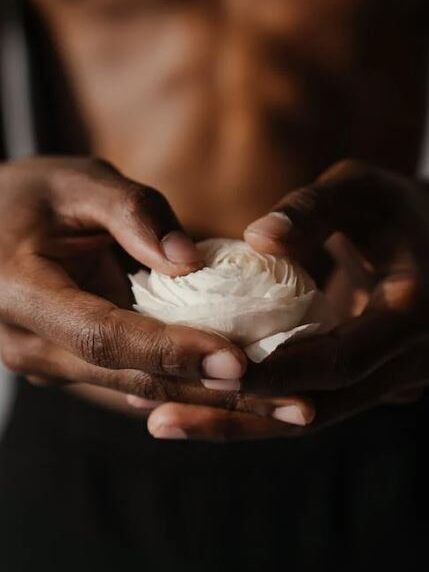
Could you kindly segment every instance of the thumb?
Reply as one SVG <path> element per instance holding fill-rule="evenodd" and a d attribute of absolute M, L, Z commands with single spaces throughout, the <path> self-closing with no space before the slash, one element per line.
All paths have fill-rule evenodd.
<path fill-rule="evenodd" d="M 80 225 L 90 227 L 105 228 L 122 247 L 134 258 L 143 265 L 172 276 L 186 274 L 201 268 L 203 263 L 201 254 L 183 229 L 168 201 L 159 191 L 126 178 L 112 166 L 100 160 L 91 160 L 90 166 L 70 174 L 61 186 L 63 193 L 56 205 L 66 220 L 78 220 Z"/>
<path fill-rule="evenodd" d="M 400 185 L 397 180 L 380 170 L 364 165 L 357 161 L 346 160 L 338 163 L 326 171 L 310 185 L 302 187 L 289 193 L 274 207 L 273 211 L 249 225 L 244 234 L 246 241 L 257 250 L 275 255 L 294 254 L 301 255 L 319 249 L 333 233 L 338 231 L 349 237 L 358 247 L 362 246 L 366 235 L 374 235 L 386 227 L 386 220 L 391 224 L 396 220 Z"/>

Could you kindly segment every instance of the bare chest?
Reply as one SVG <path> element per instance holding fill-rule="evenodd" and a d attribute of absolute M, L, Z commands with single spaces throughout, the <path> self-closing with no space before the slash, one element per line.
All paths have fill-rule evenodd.
<path fill-rule="evenodd" d="M 75 3 L 39 0 L 40 6 L 46 13 L 70 75 L 96 152 L 119 166 L 126 174 L 163 190 L 188 225 L 203 233 L 233 235 L 277 200 L 285 190 L 302 183 L 338 157 L 352 153 L 360 136 L 356 123 L 360 107 L 353 94 L 354 74 L 364 75 L 369 41 L 377 50 L 378 41 L 368 34 L 368 28 L 383 22 L 383 1 L 365 0 L 271 0 L 251 3 L 247 0 L 202 1 L 130 0 L 89 0 Z M 367 131 L 378 129 L 373 120 Z M 379 42 L 386 34 L 381 27 Z M 383 96 L 374 94 L 375 103 Z"/>

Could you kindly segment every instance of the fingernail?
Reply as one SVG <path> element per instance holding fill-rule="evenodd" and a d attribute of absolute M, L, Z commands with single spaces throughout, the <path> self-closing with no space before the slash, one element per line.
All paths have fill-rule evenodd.
<path fill-rule="evenodd" d="M 262 235 L 272 239 L 279 240 L 286 238 L 292 226 L 292 221 L 288 216 L 280 212 L 272 212 L 250 224 L 245 230 L 245 234 L 253 234 Z"/>
<path fill-rule="evenodd" d="M 205 357 L 202 363 L 202 368 L 205 376 L 217 380 L 221 379 L 236 380 L 242 377 L 244 370 L 243 365 L 233 353 L 227 350 L 222 350 Z"/>
<path fill-rule="evenodd" d="M 241 386 L 240 379 L 232 379 L 228 380 L 220 379 L 201 379 L 202 385 L 207 389 L 218 391 L 239 391 Z"/>
<path fill-rule="evenodd" d="M 165 425 L 161 425 L 155 429 L 152 433 L 153 436 L 158 439 L 182 440 L 187 439 L 186 433 L 181 429 L 177 427 L 169 426 Z"/>
<path fill-rule="evenodd" d="M 180 231 L 172 231 L 162 239 L 161 244 L 166 258 L 171 262 L 176 264 L 179 263 L 187 264 L 201 262 L 202 260 L 202 256 L 190 238 Z"/>
<path fill-rule="evenodd" d="M 273 418 L 286 423 L 303 426 L 307 425 L 307 422 L 300 408 L 294 405 L 285 406 L 277 407 L 272 413 Z"/>
<path fill-rule="evenodd" d="M 126 396 L 126 400 L 129 405 L 137 409 L 153 409 L 165 403 L 161 401 L 156 401 L 144 399 L 130 394 Z"/>

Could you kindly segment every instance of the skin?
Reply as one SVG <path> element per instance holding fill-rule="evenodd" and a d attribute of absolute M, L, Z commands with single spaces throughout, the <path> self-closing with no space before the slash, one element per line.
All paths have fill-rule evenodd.
<path fill-rule="evenodd" d="M 366 290 L 368 299 L 364 310 L 329 333 L 279 348 L 262 363 L 249 368 L 243 380 L 242 391 L 267 395 L 286 395 L 297 391 L 312 396 L 317 415 L 315 421 L 307 427 L 293 428 L 274 424 L 272 420 L 246 416 L 235 412 L 197 411 L 195 407 L 163 405 L 149 417 L 149 427 L 155 434 L 161 429 L 163 434 L 168 433 L 164 427 L 179 427 L 184 435 L 195 438 L 234 439 L 300 435 L 319 429 L 379 403 L 387 396 L 404 390 L 411 391 L 426 384 L 429 371 L 427 355 L 429 340 L 427 324 L 429 313 L 427 248 L 429 244 L 429 187 L 355 161 L 343 161 L 328 170 L 311 185 L 295 190 L 279 202 L 274 209 L 276 226 L 272 225 L 272 213 L 258 220 L 247 228 L 244 237 L 255 249 L 277 255 L 288 254 L 298 258 L 316 250 L 330 237 L 336 237 L 332 250 L 340 257 L 353 250 L 355 260 L 352 275 L 361 288 Z M 284 214 L 283 225 L 278 223 L 278 213 Z"/>
<path fill-rule="evenodd" d="M 382 1 L 356 0 L 298 2 L 289 0 L 250 4 L 236 0 L 204 2 L 157 2 L 101 0 L 62 1 L 40 0 L 36 2 L 58 46 L 95 153 L 119 167 L 121 175 L 105 165 L 82 159 L 80 164 L 37 159 L 2 168 L 7 192 L 0 206 L 8 214 L 10 229 L 0 235 L 3 293 L 12 279 L 18 299 L 0 301 L 3 357 L 11 369 L 28 374 L 33 382 L 73 382 L 68 388 L 127 411 L 132 404 L 146 410 L 149 400 L 174 401 L 155 408 L 147 423 L 154 436 L 218 439 L 267 437 L 300 434 L 317 411 L 312 430 L 373 404 L 407 383 L 419 383 L 424 373 L 409 359 L 393 366 L 410 344 L 421 344 L 422 325 L 415 317 L 425 317 L 426 303 L 423 297 L 427 221 L 423 218 L 427 190 L 411 178 L 419 149 L 425 97 L 425 42 L 419 12 L 424 2 L 409 2 L 406 9 Z M 125 283 L 110 285 L 108 278 L 118 263 L 106 241 L 109 233 L 136 261 L 172 274 L 186 273 L 190 268 L 167 265 L 158 252 L 160 240 L 179 224 L 194 236 L 241 236 L 248 224 L 273 208 L 286 211 L 294 230 L 275 236 L 247 231 L 243 236 L 257 249 L 307 258 L 327 242 L 338 266 L 328 285 L 330 293 L 344 302 L 344 318 L 349 318 L 369 302 L 364 315 L 327 337 L 280 349 L 265 365 L 249 368 L 240 393 L 205 390 L 198 381 L 208 337 L 189 330 L 169 333 L 159 347 L 177 345 L 182 368 L 153 367 L 159 360 L 144 357 L 162 325 L 145 323 L 128 344 L 120 344 L 117 330 L 94 343 L 102 357 L 82 352 L 82 313 L 88 291 L 98 294 L 97 304 L 104 304 L 97 326 L 104 323 L 105 299 L 121 308 L 130 307 Z M 135 226 L 144 230 L 126 238 L 102 198 L 95 206 L 91 194 L 110 199 L 113 175 L 115 188 L 136 188 L 129 178 L 163 190 L 178 218 L 155 209 L 138 206 Z M 302 187 L 343 156 L 357 156 L 379 166 L 400 171 L 407 179 L 379 170 L 374 183 L 373 168 L 362 163 L 337 165 L 310 187 Z M 139 402 L 90 390 L 83 383 L 118 390 L 145 398 Z M 271 418 L 278 407 L 289 406 L 290 425 Z M 368 330 L 377 332 L 379 343 L 364 353 Z M 314 194 L 330 195 L 329 185 L 335 187 L 335 200 L 313 202 Z M 40 265 L 23 272 L 23 254 Z M 404 233 L 387 220 L 408 219 Z M 392 195 L 400 195 L 394 210 L 384 211 Z M 379 252 L 393 264 L 387 268 L 377 266 Z M 67 332 L 55 316 L 68 311 Z M 365 241 L 356 236 L 356 226 L 368 220 L 363 231 Z M 194 366 L 191 377 L 183 368 L 189 355 Z M 87 267 L 102 279 L 95 285 L 92 274 L 79 275 Z M 400 258 L 386 251 L 386 243 L 397 246 Z M 229 344 L 229 348 L 245 368 L 241 352 Z M 384 231 L 370 232 L 373 216 Z M 298 240 L 295 235 L 314 238 L 315 245 Z M 63 286 L 76 303 L 61 298 Z M 70 202 L 78 186 L 82 192 L 71 206 Z M 159 241 L 149 245 L 146 238 L 154 234 Z M 331 365 L 343 363 L 343 371 L 333 371 Z M 129 190 L 117 198 L 118 210 Z M 349 349 L 360 347 L 359 361 Z M 210 349 L 222 347 L 210 337 Z M 127 313 L 127 321 L 143 320 Z"/>
<path fill-rule="evenodd" d="M 152 401 L 172 400 L 224 407 L 233 399 L 230 394 L 205 390 L 199 379 L 235 380 L 243 375 L 247 366 L 245 355 L 225 338 L 186 327 L 169 326 L 131 311 L 130 289 L 125 271 L 110 248 L 113 240 L 142 264 L 173 276 L 185 274 L 201 267 L 202 262 L 192 242 L 186 238 L 168 203 L 159 192 L 126 179 L 110 165 L 97 160 L 36 158 L 9 164 L 0 171 L 0 184 L 4 190 L 0 200 L 0 210 L 8 213 L 0 240 L 0 316 L 3 323 L 0 328 L 0 344 L 3 363 L 12 371 L 29 376 L 32 383 L 84 383 L 139 396 Z M 270 405 L 270 399 L 245 397 L 234 406 L 239 410 L 254 411 L 262 406 L 268 413 L 278 405 Z M 288 405 L 298 401 L 309 419 L 313 413 L 305 401 L 288 397 L 281 401 Z M 85 392 L 89 396 L 102 397 L 99 391 Z"/>

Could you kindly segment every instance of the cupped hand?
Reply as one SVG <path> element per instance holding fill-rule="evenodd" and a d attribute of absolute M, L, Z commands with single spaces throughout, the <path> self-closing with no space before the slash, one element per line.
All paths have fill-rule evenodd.
<path fill-rule="evenodd" d="M 186 405 L 165 404 L 156 409 L 149 418 L 149 428 L 155 436 L 165 437 L 172 436 L 216 440 L 277 437 L 302 434 L 336 422 L 379 403 L 388 396 L 423 386 L 429 376 L 429 192 L 424 184 L 349 159 L 336 164 L 312 184 L 289 193 L 269 214 L 251 224 L 246 230 L 245 239 L 258 251 L 279 255 L 288 254 L 299 259 L 307 259 L 324 244 L 328 244 L 334 256 L 360 292 L 365 292 L 366 305 L 360 314 L 345 321 L 330 333 L 280 347 L 261 364 L 249 367 L 235 400 L 242 403 L 256 396 L 269 396 L 272 404 L 296 393 L 311 398 L 316 410 L 315 420 L 311 423 L 312 416 L 302 419 L 301 427 L 281 423 L 295 414 L 300 416 L 304 412 L 281 404 L 275 412 L 271 406 L 258 417 L 247 411 L 222 410 Z"/>
<path fill-rule="evenodd" d="M 222 337 L 185 327 L 169 326 L 131 311 L 130 287 L 126 275 L 112 249 L 114 243 L 140 264 L 174 276 L 188 273 L 201 267 L 200 253 L 185 234 L 167 201 L 159 192 L 127 179 L 106 162 L 84 158 L 33 158 L 0 166 L 0 321 L 0 350 L 2 360 L 10 370 L 27 376 L 36 383 L 87 383 L 155 400 L 174 399 L 181 401 L 192 400 L 195 393 L 205 404 L 204 389 L 199 381 L 200 377 L 226 380 L 239 378 L 247 367 L 243 352 Z"/>

